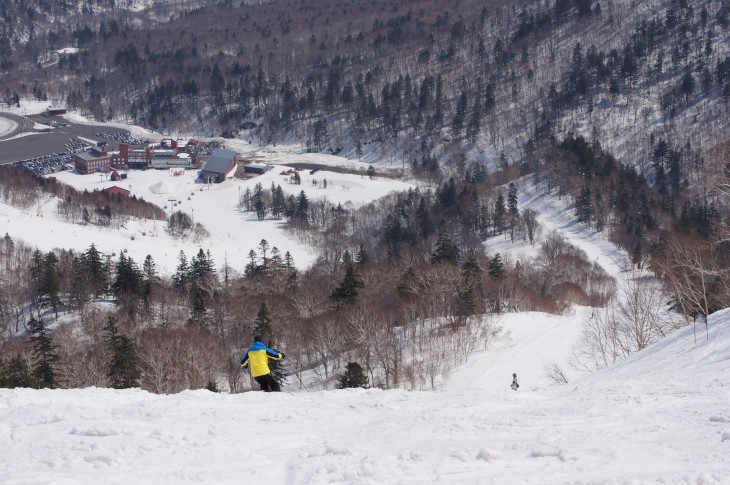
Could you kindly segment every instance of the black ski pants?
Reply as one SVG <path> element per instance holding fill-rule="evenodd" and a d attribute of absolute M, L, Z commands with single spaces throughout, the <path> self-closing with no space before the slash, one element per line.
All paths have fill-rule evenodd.
<path fill-rule="evenodd" d="M 267 392 L 279 392 L 281 391 L 279 383 L 269 374 L 253 377 L 260 386 L 262 391 Z"/>

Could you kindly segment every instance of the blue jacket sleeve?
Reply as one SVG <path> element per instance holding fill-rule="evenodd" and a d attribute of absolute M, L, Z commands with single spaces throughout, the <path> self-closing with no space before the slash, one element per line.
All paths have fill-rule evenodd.
<path fill-rule="evenodd" d="M 271 349 L 267 347 L 266 352 L 268 357 L 274 360 L 281 360 L 283 356 L 283 354 L 277 350 Z"/>
<path fill-rule="evenodd" d="M 249 354 L 248 350 L 245 355 L 243 357 L 240 362 L 240 364 L 242 367 L 246 367 L 249 363 L 249 358 L 248 360 Z"/>

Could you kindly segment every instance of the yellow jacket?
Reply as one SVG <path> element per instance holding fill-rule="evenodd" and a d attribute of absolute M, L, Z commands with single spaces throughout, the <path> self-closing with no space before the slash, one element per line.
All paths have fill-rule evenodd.
<path fill-rule="evenodd" d="M 255 341 L 254 343 L 241 360 L 241 366 L 246 368 L 249 364 L 251 365 L 250 370 L 253 377 L 269 374 L 270 373 L 270 369 L 268 365 L 268 359 L 279 360 L 283 359 L 283 354 L 275 350 L 269 348 L 259 341 Z"/>

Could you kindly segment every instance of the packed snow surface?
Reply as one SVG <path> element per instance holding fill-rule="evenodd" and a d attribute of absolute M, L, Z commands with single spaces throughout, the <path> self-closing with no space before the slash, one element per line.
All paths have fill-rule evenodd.
<path fill-rule="evenodd" d="M 560 386 L 548 384 L 541 371 L 546 362 L 564 357 L 567 342 L 575 338 L 580 313 L 566 319 L 538 314 L 508 316 L 501 322 L 513 337 L 472 357 L 443 390 L 431 391 L 363 389 L 308 392 L 291 384 L 283 393 L 216 394 L 203 390 L 156 396 L 139 390 L 86 389 L 76 390 L 0 390 L 0 482 L 7 484 L 36 483 L 112 484 L 247 483 L 288 484 L 421 484 L 425 483 L 534 484 L 727 484 L 730 476 L 730 309 L 709 317 L 709 340 L 701 331 L 695 344 L 692 325 L 680 330 L 615 367 Z M 510 390 L 512 370 L 521 378 L 520 390 Z"/>

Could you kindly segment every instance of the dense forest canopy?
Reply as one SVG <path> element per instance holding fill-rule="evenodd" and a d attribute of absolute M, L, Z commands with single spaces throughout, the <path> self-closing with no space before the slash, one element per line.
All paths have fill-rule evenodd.
<path fill-rule="evenodd" d="M 682 179 L 691 179 L 694 165 L 703 163 L 717 139 L 704 128 L 727 123 L 726 99 L 730 96 L 729 60 L 727 51 L 728 7 L 723 1 L 604 2 L 584 0 L 545 2 L 460 1 L 447 4 L 434 1 L 274 1 L 253 5 L 230 1 L 204 6 L 197 2 L 155 2 L 154 8 L 139 10 L 137 2 L 39 2 L 31 6 L 11 0 L 0 9 L 0 71 L 8 101 L 16 95 L 60 101 L 103 120 L 121 118 L 164 130 L 186 130 L 232 136 L 246 134 L 266 144 L 292 138 L 314 150 L 344 150 L 351 155 L 374 143 L 385 159 L 415 159 L 424 144 L 443 165 L 455 164 L 461 155 L 491 161 L 504 151 L 509 161 L 521 160 L 531 144 L 578 129 L 626 162 L 646 169 L 656 142 L 663 139 L 674 151 L 690 147 Z"/>

